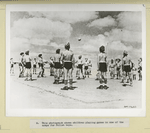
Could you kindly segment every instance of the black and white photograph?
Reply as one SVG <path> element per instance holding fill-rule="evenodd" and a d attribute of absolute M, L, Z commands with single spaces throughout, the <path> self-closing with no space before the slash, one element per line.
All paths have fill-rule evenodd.
<path fill-rule="evenodd" d="M 106 5 L 94 4 L 78 5 L 69 4 L 67 5 L 7 5 L 6 10 L 6 82 L 6 115 L 9 116 L 145 116 L 146 99 L 145 101 L 146 87 L 146 48 L 145 7 L 142 5 Z"/>

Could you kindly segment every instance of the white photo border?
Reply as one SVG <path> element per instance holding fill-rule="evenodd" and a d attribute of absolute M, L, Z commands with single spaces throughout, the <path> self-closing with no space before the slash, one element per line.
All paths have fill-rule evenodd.
<path fill-rule="evenodd" d="M 40 116 L 45 117 L 49 116 L 54 117 L 83 117 L 93 117 L 97 116 L 104 117 L 142 117 L 146 116 L 146 9 L 144 5 L 140 4 L 88 4 L 13 4 L 11 5 L 6 5 L 6 116 L 13 116 L 26 117 L 30 116 L 31 117 Z M 142 80 L 142 107 L 139 109 L 87 109 L 11 109 L 10 106 L 10 78 L 9 73 L 10 45 L 10 12 L 12 11 L 141 11 L 142 13 L 142 63 L 143 61 L 142 66 L 143 70 L 142 71 L 143 75 Z"/>

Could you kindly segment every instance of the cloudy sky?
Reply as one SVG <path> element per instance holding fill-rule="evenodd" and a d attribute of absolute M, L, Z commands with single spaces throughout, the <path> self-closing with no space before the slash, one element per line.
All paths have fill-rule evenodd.
<path fill-rule="evenodd" d="M 75 11 L 77 12 L 11 12 L 10 19 L 10 23 L 11 27 L 10 34 L 11 56 L 16 59 L 21 51 L 30 50 L 32 56 L 36 56 L 40 53 L 43 53 L 45 59 L 47 59 L 54 54 L 57 48 L 64 50 L 64 45 L 69 41 L 71 44 L 71 48 L 76 56 L 81 54 L 86 57 L 92 58 L 96 58 L 100 46 L 105 44 L 107 54 L 109 59 L 114 58 L 121 57 L 124 50 L 127 50 L 129 54 L 133 59 L 133 60 L 137 60 L 141 55 L 142 49 L 141 51 L 142 43 L 142 19 L 141 12 L 105 12 L 101 11 L 89 12 L 90 11 L 81 12 Z M 78 41 L 78 38 L 81 38 L 81 41 Z"/>

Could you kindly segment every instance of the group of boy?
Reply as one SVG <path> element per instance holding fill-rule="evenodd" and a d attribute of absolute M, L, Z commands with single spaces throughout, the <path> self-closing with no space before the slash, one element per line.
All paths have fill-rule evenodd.
<path fill-rule="evenodd" d="M 117 79 L 121 78 L 121 82 L 124 86 L 128 85 L 125 83 L 129 83 L 129 84 L 131 87 L 134 79 L 135 81 L 136 77 L 135 72 L 136 70 L 135 65 L 129 57 L 127 51 L 124 51 L 123 54 L 122 60 L 118 58 L 118 59 L 115 60 L 115 63 L 113 59 L 112 59 L 109 65 L 109 70 L 111 79 L 113 79 L 115 76 L 116 73 Z M 107 56 L 105 52 L 105 47 L 103 46 L 102 45 L 99 49 L 98 59 L 97 62 L 98 72 L 97 79 L 99 79 L 100 85 L 97 89 L 108 89 L 109 87 L 107 85 L 107 71 L 108 65 L 107 60 Z M 139 65 L 138 70 L 139 76 L 139 80 L 142 80 L 142 58 L 140 58 L 138 65 Z"/>

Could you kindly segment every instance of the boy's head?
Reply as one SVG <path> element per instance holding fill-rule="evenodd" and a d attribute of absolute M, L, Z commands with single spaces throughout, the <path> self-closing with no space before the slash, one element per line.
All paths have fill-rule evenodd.
<path fill-rule="evenodd" d="M 103 46 L 102 45 L 99 49 L 100 53 L 104 53 L 105 51 L 105 47 Z"/>
<path fill-rule="evenodd" d="M 36 60 L 36 58 L 33 59 Z"/>
<path fill-rule="evenodd" d="M 20 55 L 23 56 L 24 56 L 24 52 L 21 52 Z"/>
<path fill-rule="evenodd" d="M 81 55 L 77 58 L 81 59 L 82 57 L 82 55 Z"/>
<path fill-rule="evenodd" d="M 60 53 L 60 49 L 57 49 L 56 52 L 56 54 L 59 54 Z"/>
<path fill-rule="evenodd" d="M 69 42 L 65 45 L 65 49 L 68 50 L 70 49 L 70 43 Z"/>
<path fill-rule="evenodd" d="M 40 54 L 37 56 L 41 58 L 42 56 L 42 54 Z"/>
<path fill-rule="evenodd" d="M 88 61 L 88 58 L 85 58 L 85 61 Z"/>
<path fill-rule="evenodd" d="M 113 63 L 113 59 L 111 59 L 111 63 Z"/>
<path fill-rule="evenodd" d="M 128 54 L 127 50 L 126 52 L 125 50 L 123 53 L 124 56 L 127 56 Z"/>
<path fill-rule="evenodd" d="M 26 51 L 25 54 L 28 55 L 29 55 L 29 51 Z"/>

